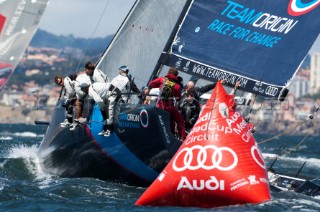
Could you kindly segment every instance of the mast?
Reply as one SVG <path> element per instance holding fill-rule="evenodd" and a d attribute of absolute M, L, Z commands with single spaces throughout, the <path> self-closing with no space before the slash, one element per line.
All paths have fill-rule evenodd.
<path fill-rule="evenodd" d="M 193 0 L 187 0 L 187 1 L 180 15 L 172 32 L 164 48 L 163 52 L 168 52 L 170 49 L 172 43 L 182 22 L 185 17 L 188 10 Z M 164 56 L 166 55 L 161 54 L 156 65 L 155 66 L 151 75 L 147 83 L 147 84 L 154 79 L 154 77 L 158 75 L 163 64 L 163 60 L 164 62 L 167 58 Z"/>

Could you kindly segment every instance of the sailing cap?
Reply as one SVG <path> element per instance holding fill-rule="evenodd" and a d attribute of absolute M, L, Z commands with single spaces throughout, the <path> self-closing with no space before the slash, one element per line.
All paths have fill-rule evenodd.
<path fill-rule="evenodd" d="M 128 67 L 124 65 L 125 66 L 122 66 L 118 69 L 124 71 L 128 73 L 129 71 Z"/>

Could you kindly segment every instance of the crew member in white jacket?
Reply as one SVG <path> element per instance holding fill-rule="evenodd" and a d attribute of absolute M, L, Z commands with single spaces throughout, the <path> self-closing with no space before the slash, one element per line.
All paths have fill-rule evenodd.
<path fill-rule="evenodd" d="M 65 118 L 64 122 L 60 123 L 61 127 L 66 127 L 71 125 L 73 121 L 73 106 L 76 100 L 76 93 L 74 87 L 76 75 L 75 73 L 64 78 L 63 77 L 59 75 L 55 77 L 55 83 L 60 86 L 63 86 L 65 90 L 64 98 L 64 102 L 62 104 L 66 109 L 67 113 L 66 120 Z"/>
<path fill-rule="evenodd" d="M 87 96 L 88 94 L 88 98 L 92 99 L 99 105 L 100 109 L 103 119 L 103 129 L 98 135 L 104 136 L 108 136 L 110 135 L 110 131 L 108 130 L 107 121 L 108 115 L 107 110 L 108 100 L 113 86 L 109 83 L 96 82 L 91 85 L 84 83 L 81 84 L 81 89 Z"/>
<path fill-rule="evenodd" d="M 85 73 L 87 74 L 91 81 L 91 83 L 98 82 L 102 82 L 106 83 L 109 82 L 108 76 L 101 71 L 101 70 L 96 68 L 95 64 L 91 62 L 87 62 L 85 66 Z"/>
<path fill-rule="evenodd" d="M 120 101 L 124 102 L 128 102 L 128 95 L 131 91 L 138 94 L 140 93 L 140 90 L 139 90 L 134 82 L 128 74 L 129 70 L 127 66 L 121 66 L 119 69 L 119 75 L 117 75 L 113 80 L 112 78 L 111 84 L 109 89 L 111 93 L 110 93 L 108 105 L 108 113 L 107 126 L 108 130 L 107 134 L 109 134 L 113 132 L 113 124 L 115 120 L 118 116 L 120 111 L 120 105 L 116 103 Z"/>
<path fill-rule="evenodd" d="M 85 119 L 88 119 L 91 113 L 93 106 L 93 102 L 88 99 L 87 98 L 85 114 L 83 114 L 84 109 L 84 104 L 86 95 L 81 89 L 81 88 L 80 84 L 85 83 L 90 85 L 96 82 L 100 82 L 105 83 L 109 82 L 109 80 L 106 74 L 104 74 L 101 70 L 97 69 L 96 68 L 95 64 L 91 62 L 87 62 L 85 66 L 85 73 L 81 74 L 76 78 L 74 87 L 76 92 L 77 100 L 75 104 L 75 111 L 76 121 L 80 119 L 83 115 Z M 72 128 L 70 128 L 70 130 L 74 130 L 78 125 L 78 123 L 74 121 Z"/>

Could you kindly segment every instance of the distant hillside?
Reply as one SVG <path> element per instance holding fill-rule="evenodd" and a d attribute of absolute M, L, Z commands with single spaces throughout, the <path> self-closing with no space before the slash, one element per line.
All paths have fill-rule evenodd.
<path fill-rule="evenodd" d="M 104 38 L 95 38 L 91 40 L 90 39 L 80 38 L 76 38 L 72 35 L 66 36 L 58 36 L 40 29 L 38 29 L 30 44 L 31 46 L 36 47 L 46 47 L 55 48 L 59 49 L 67 47 L 78 48 L 83 50 L 87 49 L 87 45 L 89 51 L 92 50 L 100 52 L 102 51 L 103 52 L 112 39 L 113 35 L 110 35 Z"/>

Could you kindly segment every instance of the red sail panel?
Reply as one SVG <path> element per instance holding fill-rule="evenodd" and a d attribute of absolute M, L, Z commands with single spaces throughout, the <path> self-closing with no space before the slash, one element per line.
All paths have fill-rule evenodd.
<path fill-rule="evenodd" d="M 6 17 L 0 14 L 0 35 L 2 31 L 2 30 L 6 20 Z"/>
<path fill-rule="evenodd" d="M 24 53 L 37 29 L 40 22 L 42 16 L 45 10 L 49 0 L 33 1 L 12 0 L 8 1 L 0 1 L 0 66 L 0 92 L 10 78 Z M 7 66 L 4 68 L 2 67 Z"/>
<path fill-rule="evenodd" d="M 197 122 L 180 148 L 167 166 L 153 183 L 143 194 L 137 201 L 135 205 L 202 207 L 208 208 L 239 204 L 254 203 L 259 203 L 270 200 L 270 192 L 264 160 L 255 140 L 251 132 L 252 125 L 246 123 L 241 114 L 236 111 L 233 96 L 226 93 L 221 83 L 218 82 L 210 98 L 203 109 Z"/>

